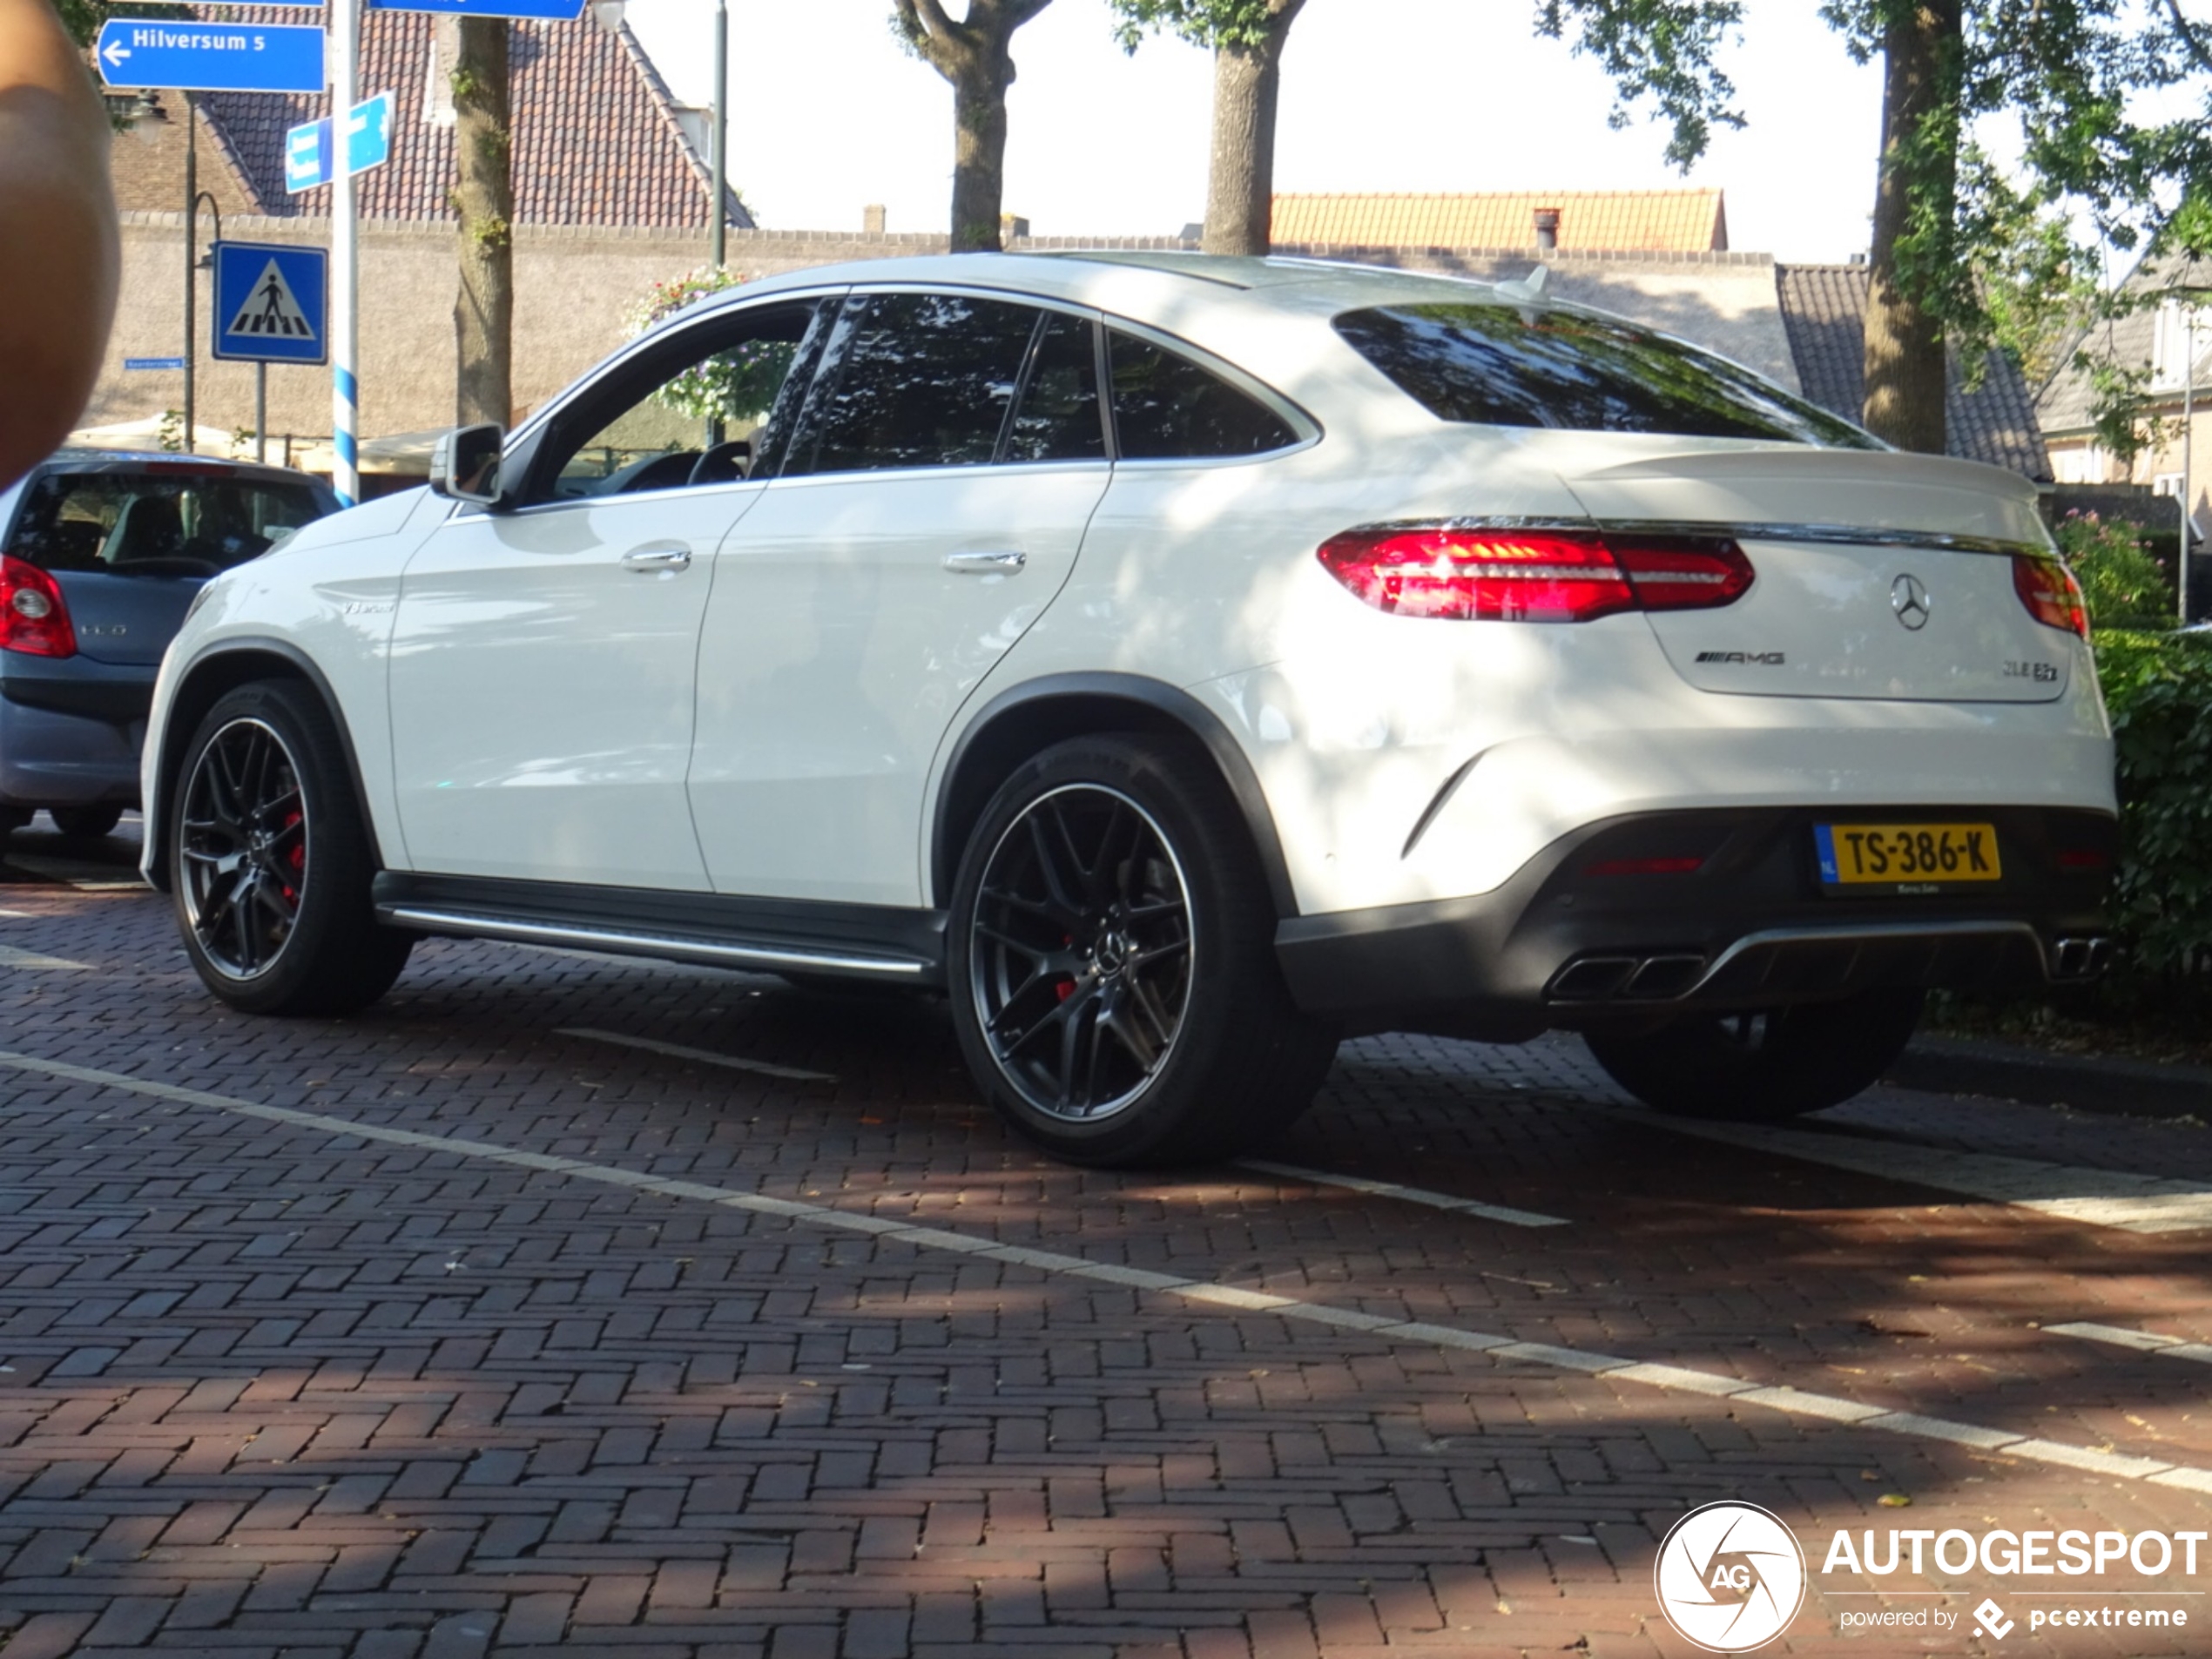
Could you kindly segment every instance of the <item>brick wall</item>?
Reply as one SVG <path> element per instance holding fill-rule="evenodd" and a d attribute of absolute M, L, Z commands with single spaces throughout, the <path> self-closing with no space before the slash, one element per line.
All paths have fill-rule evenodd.
<path fill-rule="evenodd" d="M 549 398 L 624 340 L 625 317 L 651 284 L 705 262 L 701 233 L 523 226 L 517 231 L 515 395 L 521 413 Z M 370 222 L 361 230 L 361 432 L 366 438 L 444 427 L 454 420 L 454 229 L 443 224 Z M 1710 346 L 1795 388 L 1797 381 L 1775 298 L 1772 261 L 1762 254 L 1711 253 L 1548 255 L 1555 290 L 1567 297 L 1629 314 Z M 124 293 L 106 366 L 83 426 L 139 421 L 181 406 L 183 377 L 177 371 L 124 371 L 124 358 L 177 354 L 182 326 L 182 215 L 140 211 L 124 214 Z M 833 262 L 944 253 L 944 235 L 760 230 L 729 233 L 731 266 L 757 276 Z M 1485 278 L 1524 274 L 1533 260 L 1527 250 L 1280 248 L 1280 253 L 1351 260 Z M 204 273 L 198 325 L 198 417 L 201 425 L 232 430 L 252 424 L 253 368 L 209 359 L 208 282 Z M 270 432 L 320 438 L 330 431 L 329 374 L 324 368 L 273 366 L 268 374 Z M 224 233 L 233 240 L 324 245 L 327 230 L 322 221 L 243 217 L 226 212 Z M 1195 246 L 1173 238 L 1024 238 L 1015 249 L 1178 250 Z"/>

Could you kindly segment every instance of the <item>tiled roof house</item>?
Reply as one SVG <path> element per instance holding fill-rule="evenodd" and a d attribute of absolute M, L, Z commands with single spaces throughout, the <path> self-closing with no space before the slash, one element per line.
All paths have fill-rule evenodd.
<path fill-rule="evenodd" d="M 2096 438 L 2095 391 L 2088 373 L 2074 361 L 2083 351 L 2121 367 L 2148 371 L 2147 414 L 2173 427 L 2182 415 L 2185 380 L 2193 395 L 2198 421 L 2212 415 L 2212 258 L 2145 261 L 2125 280 L 2124 290 L 2148 302 L 2122 314 L 2096 323 L 2068 344 L 2059 368 L 2038 395 L 2036 408 L 2041 428 L 2067 482 L 2096 483 L 2151 481 L 2168 476 L 2178 469 L 2176 432 L 2161 434 L 2170 441 L 2151 446 L 2130 465 L 2107 455 Z M 2187 349 L 2182 307 L 2192 299 L 2197 312 L 2195 360 L 2184 377 L 2182 360 Z M 2199 472 L 2212 472 L 2212 454 L 2201 441 L 2195 447 Z M 2204 441 L 2208 429 L 2200 425 L 2196 436 Z"/>
<path fill-rule="evenodd" d="M 705 231 L 710 222 L 711 171 L 682 125 L 668 89 L 627 28 L 610 35 L 587 17 L 575 22 L 514 22 L 509 38 L 517 223 L 525 226 Z M 446 199 L 455 174 L 452 113 L 439 17 L 368 8 L 363 14 L 360 98 L 392 93 L 395 138 L 392 163 L 359 176 L 356 198 L 364 220 L 438 221 L 454 217 Z M 292 195 L 284 185 L 285 132 L 327 113 L 324 97 L 207 93 L 200 97 L 203 175 L 219 169 L 233 175 L 245 212 L 272 218 L 323 218 L 328 213 L 327 188 Z M 169 211 L 176 206 L 172 165 L 151 170 L 121 152 L 127 165 L 118 180 L 125 209 Z M 320 8 L 222 8 L 273 24 L 321 24 Z M 752 224 L 743 206 L 731 198 L 727 222 L 742 229 Z M 175 124 L 183 102 L 172 93 L 160 100 Z"/>
<path fill-rule="evenodd" d="M 1783 317 L 1804 395 L 1813 402 L 1855 422 L 1860 421 L 1865 400 L 1864 359 L 1869 273 L 1865 266 L 1777 266 L 1777 286 Z M 2043 484 L 2052 481 L 2053 472 L 2029 390 L 2017 366 L 2000 352 L 1990 352 L 1979 387 L 1967 390 L 1963 366 L 1954 351 L 1947 366 L 1946 401 L 1947 453 L 2006 468 Z"/>
<path fill-rule="evenodd" d="M 1728 250 L 1723 192 L 1717 190 L 1510 192 L 1455 194 L 1296 194 L 1274 197 L 1271 233 L 1273 243 L 1379 248 L 1392 247 L 1481 249 L 1539 249 L 1538 213 L 1549 214 L 1557 251 L 1567 252 L 1701 253 Z"/>

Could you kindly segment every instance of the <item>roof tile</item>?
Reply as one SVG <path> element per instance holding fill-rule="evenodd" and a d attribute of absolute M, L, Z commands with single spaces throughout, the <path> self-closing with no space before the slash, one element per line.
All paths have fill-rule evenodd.
<path fill-rule="evenodd" d="M 1379 247 L 1536 248 L 1535 215 L 1540 209 L 1558 212 L 1557 246 L 1561 251 L 1710 251 L 1728 248 L 1723 193 L 1716 190 L 1509 192 L 1458 194 L 1336 194 L 1277 195 L 1272 205 L 1271 238 L 1275 242 Z"/>

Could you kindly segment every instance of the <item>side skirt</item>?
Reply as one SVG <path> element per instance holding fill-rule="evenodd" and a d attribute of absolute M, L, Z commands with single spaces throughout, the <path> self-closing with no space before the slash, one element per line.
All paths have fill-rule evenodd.
<path fill-rule="evenodd" d="M 374 878 L 371 900 L 381 923 L 424 933 L 550 945 L 754 971 L 801 973 L 941 988 L 944 982 L 945 918 L 941 912 L 805 900 L 741 898 L 719 894 L 386 872 Z"/>

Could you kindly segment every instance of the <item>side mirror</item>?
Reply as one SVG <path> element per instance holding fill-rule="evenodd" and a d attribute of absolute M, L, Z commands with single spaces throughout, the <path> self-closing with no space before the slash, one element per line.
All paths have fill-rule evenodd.
<path fill-rule="evenodd" d="M 505 435 L 502 428 L 495 423 L 458 427 L 440 438 L 434 448 L 429 482 L 434 493 L 449 499 L 496 509 L 504 500 L 500 473 Z"/>

